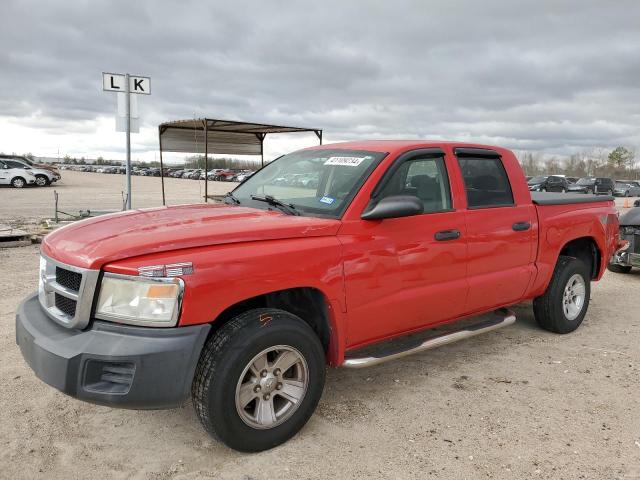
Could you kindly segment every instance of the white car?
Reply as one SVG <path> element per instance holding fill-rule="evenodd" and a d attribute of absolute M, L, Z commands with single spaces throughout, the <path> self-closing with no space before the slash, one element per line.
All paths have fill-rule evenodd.
<path fill-rule="evenodd" d="M 28 185 L 36 183 L 36 176 L 31 171 L 20 168 L 14 168 L 7 164 L 6 160 L 0 160 L 0 185 L 10 185 L 16 188 L 22 188 Z"/>
<path fill-rule="evenodd" d="M 52 183 L 57 181 L 61 178 L 60 175 L 50 170 L 42 168 L 32 167 L 21 160 L 14 158 L 4 158 L 1 160 L 11 168 L 19 170 L 20 169 L 30 173 L 34 176 L 36 185 L 42 187 L 50 185 Z"/>

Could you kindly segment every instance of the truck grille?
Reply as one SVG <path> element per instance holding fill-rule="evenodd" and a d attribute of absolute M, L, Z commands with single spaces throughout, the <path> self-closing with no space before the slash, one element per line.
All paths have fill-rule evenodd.
<path fill-rule="evenodd" d="M 77 301 L 63 296 L 55 292 L 55 306 L 61 311 L 65 314 L 70 317 L 74 317 L 76 309 Z"/>
<path fill-rule="evenodd" d="M 69 270 L 56 266 L 55 273 L 56 271 L 56 279 L 57 283 L 58 283 L 66 288 L 78 292 L 80 289 L 82 278 L 82 273 L 76 272 Z"/>
<path fill-rule="evenodd" d="M 64 264 L 42 255 L 40 265 L 39 294 L 40 304 L 49 317 L 58 323 L 69 328 L 84 328 L 89 322 L 94 294 L 99 274 L 99 270 L 85 269 Z"/>

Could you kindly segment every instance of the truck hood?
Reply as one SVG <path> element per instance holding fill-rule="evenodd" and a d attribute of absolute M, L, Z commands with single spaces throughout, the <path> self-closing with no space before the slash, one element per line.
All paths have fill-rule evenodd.
<path fill-rule="evenodd" d="M 111 214 L 80 221 L 58 229 L 45 237 L 42 244 L 42 253 L 63 263 L 84 268 L 98 269 L 107 263 L 126 258 L 180 249 L 241 242 L 335 235 L 342 223 L 338 220 L 288 215 L 278 212 L 237 206 L 196 204 L 136 210 Z"/>

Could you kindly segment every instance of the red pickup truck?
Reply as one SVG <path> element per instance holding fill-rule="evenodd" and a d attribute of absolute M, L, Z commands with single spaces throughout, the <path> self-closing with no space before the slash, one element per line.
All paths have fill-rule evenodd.
<path fill-rule="evenodd" d="M 190 395 L 205 429 L 234 449 L 259 452 L 288 440 L 309 420 L 320 398 L 325 380 L 325 365 L 361 368 L 508 325 L 516 319 L 506 307 L 532 298 L 535 317 L 542 328 L 559 334 L 576 330 L 587 312 L 591 280 L 599 280 L 620 243 L 613 197 L 529 192 L 523 172 L 511 151 L 502 148 L 453 142 L 372 141 L 327 145 L 295 152 L 273 161 L 228 194 L 223 205 L 185 205 L 129 211 L 81 221 L 55 231 L 43 239 L 38 293 L 25 299 L 16 314 L 16 340 L 27 362 L 41 380 L 77 399 L 124 408 L 165 408 L 179 405 Z M 314 182 L 282 182 L 299 176 L 314 178 Z"/>

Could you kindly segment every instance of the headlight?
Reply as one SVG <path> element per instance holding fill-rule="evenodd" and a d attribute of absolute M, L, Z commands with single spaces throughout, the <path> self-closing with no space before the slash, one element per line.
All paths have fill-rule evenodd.
<path fill-rule="evenodd" d="M 154 279 L 106 273 L 102 279 L 95 317 L 102 319 L 137 325 L 163 327 L 175 326 L 177 322 L 185 283 L 179 278 L 158 278 Z"/>

